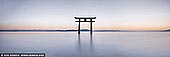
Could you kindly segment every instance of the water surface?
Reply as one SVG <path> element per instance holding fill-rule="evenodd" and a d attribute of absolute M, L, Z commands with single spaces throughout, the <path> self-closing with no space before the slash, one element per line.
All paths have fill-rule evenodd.
<path fill-rule="evenodd" d="M 51 33 L 30 33 L 24 32 L 26 33 L 21 32 L 23 33 L 16 32 L 18 33 L 0 33 L 0 52 L 45 52 L 47 55 L 47 57 L 91 57 L 170 57 L 170 32 L 108 32 L 102 33 L 98 32 L 94 33 L 91 37 L 88 33 L 81 33 L 81 35 L 77 35 L 77 33 L 75 32 L 65 32 L 59 33 L 61 32 Z"/>

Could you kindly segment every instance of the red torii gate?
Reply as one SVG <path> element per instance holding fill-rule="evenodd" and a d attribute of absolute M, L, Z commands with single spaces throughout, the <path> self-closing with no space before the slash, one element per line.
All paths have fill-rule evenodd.
<path fill-rule="evenodd" d="M 79 20 L 74 22 L 79 22 L 78 25 L 78 34 L 80 34 L 80 22 L 90 22 L 90 34 L 92 34 L 92 22 L 96 22 L 91 19 L 96 19 L 96 17 L 73 17 L 76 19 L 80 19 Z M 80 20 L 83 19 L 85 20 Z M 89 19 L 91 20 L 86 20 Z"/>

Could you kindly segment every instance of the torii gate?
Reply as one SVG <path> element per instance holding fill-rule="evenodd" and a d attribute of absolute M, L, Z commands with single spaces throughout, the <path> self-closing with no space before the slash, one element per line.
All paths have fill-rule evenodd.
<path fill-rule="evenodd" d="M 90 34 L 92 34 L 92 22 L 96 22 L 91 19 L 96 19 L 96 17 L 73 17 L 76 19 L 80 19 L 79 20 L 74 22 L 79 22 L 78 25 L 78 34 L 80 34 L 80 22 L 90 22 Z M 85 20 L 80 20 L 83 19 Z M 86 20 L 89 19 L 91 20 Z"/>

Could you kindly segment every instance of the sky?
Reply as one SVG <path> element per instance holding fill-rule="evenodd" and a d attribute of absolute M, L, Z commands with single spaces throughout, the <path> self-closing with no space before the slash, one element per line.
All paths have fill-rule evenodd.
<path fill-rule="evenodd" d="M 170 0 L 0 0 L 0 28 L 1 30 L 6 29 L 77 29 L 77 23 L 75 23 L 75 21 L 74 17 L 77 16 L 95 16 L 97 17 L 95 21 L 96 21 L 93 25 L 93 29 L 100 29 L 119 30 L 160 30 L 169 29 L 170 27 Z M 82 29 L 89 29 L 89 25 L 88 23 L 84 23 L 80 25 Z"/>

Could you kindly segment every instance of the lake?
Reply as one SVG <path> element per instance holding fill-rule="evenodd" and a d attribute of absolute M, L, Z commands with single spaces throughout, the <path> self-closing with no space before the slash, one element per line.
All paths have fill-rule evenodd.
<path fill-rule="evenodd" d="M 43 52 L 47 54 L 47 57 L 170 57 L 170 32 L 94 32 L 92 36 L 88 35 L 90 34 L 86 32 L 81 33 L 81 35 L 77 35 L 77 32 L 12 32 L 6 33 L 8 32 L 2 33 L 1 31 L 0 36 L 0 52 Z"/>

